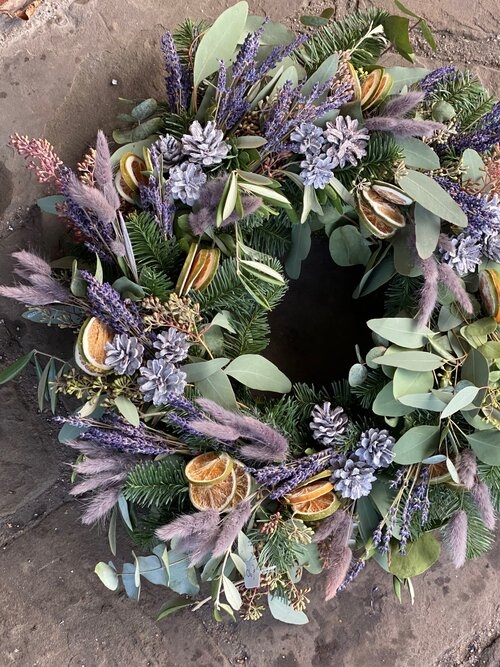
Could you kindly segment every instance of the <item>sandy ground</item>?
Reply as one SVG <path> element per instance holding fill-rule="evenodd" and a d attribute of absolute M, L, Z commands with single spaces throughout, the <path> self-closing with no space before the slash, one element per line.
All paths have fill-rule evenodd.
<path fill-rule="evenodd" d="M 312 581 L 311 624 L 298 628 L 282 625 L 267 617 L 259 624 L 216 624 L 207 612 L 178 614 L 158 624 L 153 620 L 165 597 L 161 590 L 146 588 L 138 605 L 104 589 L 92 572 L 96 561 L 109 559 L 105 536 L 79 526 L 79 506 L 67 496 L 70 453 L 57 444 L 48 416 L 37 414 L 35 379 L 28 374 L 21 380 L 0 388 L 0 607 L 0 666 L 85 667 L 159 667 L 248 665 L 254 667 L 380 667 L 457 667 L 461 665 L 500 666 L 500 591 L 497 574 L 500 563 L 500 542 L 490 554 L 468 565 L 459 573 L 444 563 L 416 581 L 416 605 L 399 605 L 392 594 L 391 581 L 373 567 L 345 593 L 328 606 L 321 599 L 321 581 Z M 120 108 L 117 98 L 162 95 L 162 73 L 158 50 L 158 36 L 187 16 L 213 18 L 229 3 L 213 0 L 203 3 L 151 0 L 45 0 L 29 23 L 0 18 L 0 283 L 10 282 L 10 252 L 21 247 L 50 248 L 57 244 L 58 222 L 40 215 L 32 202 L 44 192 L 5 144 L 13 131 L 48 138 L 68 164 L 76 163 L 99 127 L 109 131 Z M 440 48 L 434 55 L 421 44 L 418 62 L 430 67 L 453 61 L 471 67 L 498 97 L 500 89 L 498 50 L 500 39 L 499 11 L 495 0 L 468 2 L 461 0 L 407 0 L 414 10 L 426 16 L 437 34 Z M 3 300 L 0 306 L 0 366 L 32 348 L 53 350 L 55 341 L 62 355 L 69 354 L 68 338 L 60 332 L 29 324 L 19 318 L 21 309 Z M 250 3 L 252 11 L 280 19 L 323 10 L 327 4 L 316 1 L 258 0 Z M 334 4 L 339 16 L 367 4 L 343 0 Z M 122 541 L 119 556 L 129 557 L 129 545 Z M 283 322 L 278 317 L 274 329 L 279 332 Z M 391 9 L 390 0 L 377 3 Z"/>

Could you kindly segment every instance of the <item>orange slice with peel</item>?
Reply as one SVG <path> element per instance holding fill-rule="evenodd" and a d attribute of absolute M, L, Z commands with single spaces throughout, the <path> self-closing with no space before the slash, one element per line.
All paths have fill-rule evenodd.
<path fill-rule="evenodd" d="M 340 507 L 340 502 L 333 492 L 331 491 L 311 500 L 300 503 L 296 503 L 291 506 L 294 511 L 294 516 L 304 521 L 318 521 L 327 517 L 334 513 Z"/>
<path fill-rule="evenodd" d="M 227 508 L 230 504 L 235 496 L 237 487 L 236 471 L 231 470 L 228 476 L 221 482 L 204 486 L 189 483 L 189 497 L 191 502 L 195 508 L 201 511 L 209 509 L 214 509 L 220 512 Z"/>
<path fill-rule="evenodd" d="M 332 491 L 334 486 L 327 480 L 317 480 L 317 481 L 304 485 L 298 488 L 291 493 L 286 495 L 285 500 L 291 504 L 303 503 L 314 500 Z"/>
<path fill-rule="evenodd" d="M 234 461 L 234 466 L 233 471 L 236 477 L 236 489 L 233 497 L 225 509 L 229 510 L 233 508 L 248 497 L 252 490 L 253 480 L 249 473 L 246 472 L 245 467 L 240 461 Z"/>
<path fill-rule="evenodd" d="M 226 452 L 215 452 L 211 451 L 197 456 L 187 463 L 185 470 L 185 478 L 194 486 L 206 487 L 223 482 L 229 476 L 233 469 L 233 460 Z"/>

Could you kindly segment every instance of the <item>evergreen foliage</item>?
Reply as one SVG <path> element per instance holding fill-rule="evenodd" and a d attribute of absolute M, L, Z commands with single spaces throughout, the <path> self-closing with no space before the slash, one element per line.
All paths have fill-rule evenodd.
<path fill-rule="evenodd" d="M 291 246 L 290 227 L 291 223 L 286 215 L 282 214 L 278 216 L 272 216 L 268 219 L 263 221 L 257 226 L 253 226 L 250 230 L 246 230 L 242 224 L 245 244 L 253 248 L 258 248 L 260 252 L 276 257 L 282 257 L 287 253 Z"/>
<path fill-rule="evenodd" d="M 183 473 L 185 465 L 184 459 L 177 455 L 171 455 L 160 461 L 145 461 L 135 466 L 128 476 L 123 489 L 124 497 L 131 502 L 144 507 L 150 507 L 154 505 L 163 509 L 178 509 L 186 498 L 188 490 L 186 481 Z"/>
<path fill-rule="evenodd" d="M 141 271 L 140 280 L 141 285 L 145 290 L 148 295 L 156 296 L 162 301 L 166 301 L 174 286 L 172 281 L 159 269 L 151 267 L 146 267 Z"/>
<path fill-rule="evenodd" d="M 386 317 L 393 317 L 400 316 L 401 313 L 406 313 L 411 317 L 418 311 L 418 298 L 422 282 L 421 277 L 410 277 L 397 274 L 389 282 L 385 292 L 384 313 Z"/>
<path fill-rule="evenodd" d="M 179 262 L 181 254 L 180 248 L 175 238 L 167 239 L 152 214 L 144 211 L 138 212 L 134 211 L 128 216 L 126 223 L 135 258 L 139 269 L 149 268 L 164 273 L 169 277 L 175 273 L 175 269 Z"/>
<path fill-rule="evenodd" d="M 298 60 L 305 68 L 308 74 L 317 69 L 326 58 L 338 51 L 352 50 L 351 61 L 355 67 L 364 66 L 374 63 L 380 55 L 382 50 L 386 44 L 386 40 L 382 32 L 369 36 L 370 31 L 377 26 L 382 25 L 384 20 L 390 15 L 384 9 L 371 8 L 362 12 L 355 12 L 342 20 L 338 20 L 318 29 L 298 51 L 296 55 Z"/>
<path fill-rule="evenodd" d="M 385 180 L 390 181 L 394 173 L 396 164 L 403 159 L 403 155 L 402 151 L 391 134 L 383 132 L 372 132 L 370 135 L 370 140 L 367 145 L 367 155 L 361 159 L 356 166 L 338 170 L 335 175 L 342 183 L 346 188 L 351 189 L 357 184 L 366 179 L 370 181 L 377 180 Z"/>

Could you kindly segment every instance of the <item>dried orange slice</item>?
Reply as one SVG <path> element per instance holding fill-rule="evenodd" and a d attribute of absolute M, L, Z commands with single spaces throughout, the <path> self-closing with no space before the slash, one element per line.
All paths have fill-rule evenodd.
<path fill-rule="evenodd" d="M 285 496 L 285 500 L 291 504 L 304 503 L 320 497 L 333 490 L 333 485 L 327 480 L 318 480 L 302 486 L 298 488 L 291 493 Z"/>
<path fill-rule="evenodd" d="M 130 190 L 134 191 L 139 190 L 139 184 L 146 185 L 148 181 L 147 177 L 142 172 L 146 171 L 146 163 L 139 157 L 133 153 L 127 152 L 120 158 L 120 172 L 123 180 Z"/>
<path fill-rule="evenodd" d="M 209 509 L 213 509 L 221 511 L 227 508 L 235 496 L 237 485 L 236 474 L 234 470 L 231 470 L 228 476 L 221 482 L 204 486 L 189 484 L 189 497 L 194 507 L 201 511 Z"/>
<path fill-rule="evenodd" d="M 232 499 L 226 508 L 228 511 L 247 498 L 250 494 L 252 489 L 252 477 L 245 471 L 245 467 L 240 461 L 234 461 L 234 466 L 233 471 L 236 477 L 236 490 Z"/>
<path fill-rule="evenodd" d="M 340 506 L 340 502 L 337 498 L 332 491 L 306 502 L 293 504 L 294 516 L 305 521 L 317 521 L 327 517 L 334 513 Z"/>
<path fill-rule="evenodd" d="M 185 475 L 187 479 L 192 485 L 204 487 L 222 482 L 228 477 L 233 468 L 233 460 L 226 452 L 208 452 L 197 456 L 186 465 L 185 471 Z"/>

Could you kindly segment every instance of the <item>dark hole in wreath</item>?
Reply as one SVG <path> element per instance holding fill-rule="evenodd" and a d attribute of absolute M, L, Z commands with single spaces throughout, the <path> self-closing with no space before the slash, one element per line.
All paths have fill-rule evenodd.
<path fill-rule="evenodd" d="M 300 279 L 290 281 L 289 288 L 284 300 L 270 315 L 271 333 L 271 342 L 265 353 L 293 382 L 304 382 L 328 386 L 333 380 L 346 379 L 350 366 L 357 361 L 354 345 L 359 344 L 362 355 L 372 346 L 370 333 L 365 321 L 383 314 L 383 289 L 355 300 L 352 295 L 362 275 L 362 267 L 341 267 L 334 264 L 329 253 L 327 240 L 323 237 L 313 237 L 311 250 L 307 260 L 303 262 Z"/>

